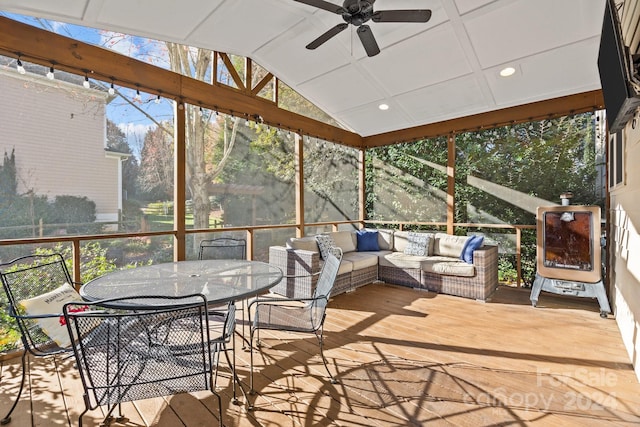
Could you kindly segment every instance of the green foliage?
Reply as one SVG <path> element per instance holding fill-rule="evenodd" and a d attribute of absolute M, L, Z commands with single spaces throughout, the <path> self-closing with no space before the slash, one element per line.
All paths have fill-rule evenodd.
<path fill-rule="evenodd" d="M 15 150 L 14 148 L 9 156 L 5 150 L 3 164 L 0 168 L 0 208 L 4 207 L 11 199 L 17 195 L 17 181 L 15 161 Z"/>
<path fill-rule="evenodd" d="M 593 114 L 590 113 L 455 135 L 455 223 L 535 224 L 535 209 L 530 206 L 540 200 L 558 204 L 560 194 L 566 191 L 573 191 L 572 203 L 604 206 L 603 189 L 596 186 L 597 174 Z M 446 220 L 447 175 L 446 170 L 448 150 L 446 137 L 366 150 L 366 206 L 369 218 L 379 220 L 442 222 Z M 535 231 L 522 233 L 521 252 L 521 266 L 525 285 L 531 285 L 535 274 L 535 260 L 536 240 Z M 502 254 L 499 273 L 506 280 L 512 279 L 515 269 L 515 255 Z M 496 234 L 496 230 L 469 230 L 458 226 L 455 233 L 462 234 L 472 231 L 483 231 L 487 234 Z M 500 242 L 503 253 L 514 249 L 506 242 Z"/>
<path fill-rule="evenodd" d="M 96 206 L 94 202 L 85 197 L 81 197 L 65 195 L 56 196 L 51 207 L 53 209 L 51 217 L 52 221 L 59 223 L 79 223 L 94 222 L 96 218 Z"/>
<path fill-rule="evenodd" d="M 81 250 L 81 278 L 84 283 L 116 269 L 116 265 L 113 260 L 106 258 L 107 249 L 102 247 L 98 242 L 91 242 L 84 245 Z M 7 313 L 5 309 L 0 312 L 0 338 L 0 352 L 15 349 L 20 335 L 14 320 Z M 51 248 L 43 247 L 35 248 L 34 254 L 46 255 L 57 253 L 61 253 L 70 271 L 73 271 L 72 256 L 71 247 L 59 244 Z M 0 303 L 5 303 L 5 295 L 3 293 Z"/>
<path fill-rule="evenodd" d="M 137 184 L 137 179 L 139 172 L 139 166 L 137 158 L 133 155 L 126 136 L 114 122 L 108 119 L 107 120 L 107 126 L 106 130 L 107 138 L 107 148 L 110 150 L 121 153 L 132 154 L 122 162 L 122 186 L 128 198 L 134 197 L 138 193 Z"/>

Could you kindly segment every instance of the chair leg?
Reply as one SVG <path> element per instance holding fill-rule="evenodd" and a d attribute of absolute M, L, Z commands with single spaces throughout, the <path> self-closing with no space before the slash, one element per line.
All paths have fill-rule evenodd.
<path fill-rule="evenodd" d="M 236 370 L 236 341 L 235 336 L 233 336 L 232 359 L 231 361 L 228 354 L 228 349 L 225 344 L 222 344 L 225 357 L 230 368 L 232 373 L 232 378 L 233 383 L 232 385 L 233 395 L 232 404 L 238 404 L 236 389 L 237 385 L 239 387 L 246 401 L 248 402 L 248 398 L 246 392 L 242 386 Z"/>
<path fill-rule="evenodd" d="M 225 427 L 223 426 L 222 411 L 222 401 L 220 395 L 216 392 L 215 391 L 215 384 L 213 375 L 211 375 L 210 378 L 210 389 L 212 393 L 216 396 L 218 402 L 219 412 L 219 426 L 221 427 Z"/>
<path fill-rule="evenodd" d="M 0 425 L 4 425 L 8 424 L 11 420 L 11 415 L 16 406 L 19 401 L 22 392 L 24 387 L 26 374 L 26 360 L 27 352 L 25 348 L 21 357 L 22 374 L 20 387 L 18 393 L 14 402 L 7 414 L 1 421 L 0 419 Z"/>
<path fill-rule="evenodd" d="M 249 395 L 255 394 L 254 385 L 253 371 L 254 367 L 253 348 L 253 335 L 255 331 L 254 327 L 250 327 L 249 349 L 250 355 L 250 386 Z M 247 396 L 247 410 L 250 411 L 254 408 L 253 404 Z"/>
<path fill-rule="evenodd" d="M 338 384 L 339 382 L 332 374 L 328 368 L 328 364 L 323 352 L 323 332 L 321 328 L 319 334 L 316 330 L 316 336 L 318 340 L 320 349 L 320 354 L 325 368 L 329 376 L 331 384 Z"/>

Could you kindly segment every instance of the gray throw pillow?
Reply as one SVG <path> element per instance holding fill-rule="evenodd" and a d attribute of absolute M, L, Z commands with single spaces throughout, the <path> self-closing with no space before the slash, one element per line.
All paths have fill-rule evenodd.
<path fill-rule="evenodd" d="M 409 231 L 407 239 L 407 244 L 404 250 L 404 254 L 408 255 L 425 256 L 429 256 L 428 252 L 430 236 L 426 233 L 410 232 Z"/>
<path fill-rule="evenodd" d="M 322 259 L 327 259 L 328 255 L 332 251 L 335 246 L 335 242 L 331 236 L 323 234 L 320 234 L 315 237 L 318 244 L 319 252 L 320 250 L 320 255 Z"/>

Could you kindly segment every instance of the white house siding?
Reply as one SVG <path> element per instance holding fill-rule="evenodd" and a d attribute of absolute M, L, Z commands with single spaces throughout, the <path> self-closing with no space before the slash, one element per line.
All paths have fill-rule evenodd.
<path fill-rule="evenodd" d="M 622 181 L 610 189 L 609 207 L 610 235 L 608 239 L 608 254 L 610 259 L 609 279 L 614 288 L 611 297 L 616 321 L 620 330 L 624 344 L 639 380 L 640 380 L 640 169 L 636 166 L 640 164 L 640 128 L 637 124 L 637 112 L 633 121 L 629 123 L 623 131 L 622 164 Z M 638 42 L 640 11 L 637 0 L 626 0 L 622 9 L 622 27 L 625 44 L 631 47 L 631 53 L 640 53 Z M 608 170 L 609 174 L 615 173 L 615 170 Z M 616 0 L 616 4 L 621 5 L 620 1 Z"/>
<path fill-rule="evenodd" d="M 57 195 L 85 196 L 96 204 L 97 219 L 116 219 L 119 207 L 118 190 L 118 158 L 105 156 L 105 116 L 106 94 L 57 80 L 50 82 L 40 76 L 21 76 L 13 70 L 0 71 L 0 145 L 1 155 L 15 148 L 16 163 L 18 179 L 18 191 L 22 193 L 32 190 L 39 195 L 45 195 L 52 199 Z"/>
<path fill-rule="evenodd" d="M 624 181 L 612 189 L 610 195 L 610 207 L 611 235 L 609 239 L 609 253 L 611 260 L 610 279 L 615 287 L 612 297 L 615 316 L 625 346 L 640 381 L 640 169 L 634 166 L 640 164 L 640 126 L 635 129 L 629 124 L 624 131 L 624 141 L 623 152 L 626 166 L 624 170 Z"/>

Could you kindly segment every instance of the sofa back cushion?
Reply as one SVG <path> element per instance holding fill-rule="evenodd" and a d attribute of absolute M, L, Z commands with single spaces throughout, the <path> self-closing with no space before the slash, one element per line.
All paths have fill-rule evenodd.
<path fill-rule="evenodd" d="M 355 232 L 347 231 L 338 231 L 334 232 L 325 233 L 331 236 L 336 246 L 341 248 L 344 253 L 356 251 L 357 245 L 357 238 Z"/>
<path fill-rule="evenodd" d="M 290 238 L 286 243 L 286 247 L 290 249 L 299 250 L 303 250 L 315 252 L 319 252 L 318 244 L 314 236 L 308 236 L 310 237 L 294 238 Z"/>
<path fill-rule="evenodd" d="M 393 250 L 394 234 L 394 230 L 392 229 L 363 228 L 359 231 L 368 231 L 377 232 L 377 238 L 378 246 L 379 250 L 384 251 L 389 251 Z"/>
<path fill-rule="evenodd" d="M 436 233 L 435 238 L 433 254 L 435 255 L 452 257 L 457 258 L 461 258 L 462 251 L 468 238 L 467 236 L 457 236 L 444 233 Z"/>
<path fill-rule="evenodd" d="M 419 234 L 425 234 L 425 236 L 429 237 L 428 242 L 427 250 L 424 256 L 429 256 L 433 254 L 435 237 L 435 233 L 421 232 L 395 231 L 393 238 L 393 251 L 399 252 L 406 253 L 407 249 L 409 245 L 409 236 L 411 232 L 412 235 Z"/>

